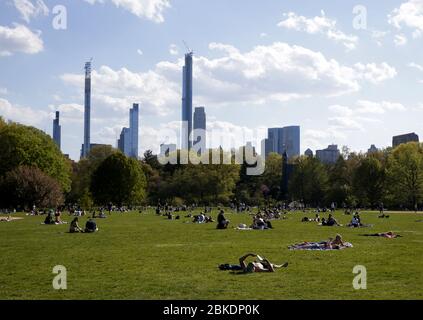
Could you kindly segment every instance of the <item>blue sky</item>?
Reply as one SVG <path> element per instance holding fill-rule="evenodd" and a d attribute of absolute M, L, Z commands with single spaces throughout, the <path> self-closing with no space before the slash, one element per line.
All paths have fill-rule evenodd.
<path fill-rule="evenodd" d="M 181 69 L 185 40 L 195 53 L 194 76 L 194 104 L 206 107 L 209 131 L 225 132 L 224 146 L 241 144 L 248 140 L 263 138 L 267 127 L 301 125 L 302 135 L 301 150 L 323 148 L 331 143 L 348 146 L 355 151 L 366 150 L 372 144 L 382 147 L 390 146 L 392 135 L 413 132 L 423 135 L 421 120 L 423 113 L 423 0 L 355 1 L 315 1 L 201 0 L 4 0 L 0 4 L 0 115 L 5 118 L 35 126 L 51 134 L 53 113 L 60 109 L 62 116 L 62 150 L 78 160 L 83 133 L 83 84 L 82 77 L 84 62 L 94 57 L 92 142 L 114 144 L 122 126 L 128 125 L 131 102 L 141 102 L 140 149 L 158 151 L 159 145 L 179 127 L 181 108 Z M 68 13 L 66 30 L 56 30 L 52 24 L 55 5 L 63 5 Z M 358 30 L 353 27 L 353 7 L 363 4 L 367 11 L 367 28 Z M 213 141 L 212 147 L 222 142 Z"/>

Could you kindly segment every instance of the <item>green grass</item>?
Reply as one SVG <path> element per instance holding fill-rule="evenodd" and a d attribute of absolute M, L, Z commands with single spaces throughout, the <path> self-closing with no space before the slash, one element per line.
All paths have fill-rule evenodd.
<path fill-rule="evenodd" d="M 344 227 L 320 227 L 313 223 L 300 223 L 303 213 L 289 214 L 289 220 L 273 221 L 274 230 L 258 231 L 215 230 L 215 224 L 200 225 L 183 223 L 186 219 L 179 221 L 169 221 L 150 212 L 146 214 L 133 213 L 124 215 L 114 214 L 106 220 L 98 220 L 100 232 L 96 234 L 67 234 L 68 225 L 52 226 L 39 225 L 43 218 L 22 216 L 23 220 L 0 224 L 0 299 L 423 299 L 423 222 L 414 222 L 423 219 L 423 214 L 405 213 L 390 213 L 390 219 L 378 219 L 375 212 L 362 213 L 364 223 L 376 224 L 373 228 L 351 229 Z M 248 252 L 256 252 L 275 263 L 290 262 L 289 267 L 272 274 L 259 274 L 237 275 L 216 269 L 219 263 L 237 263 L 240 256 Z M 325 240 L 337 233 L 342 234 L 345 241 L 353 242 L 354 248 L 338 251 L 323 252 L 303 251 L 288 251 L 287 246 L 296 242 Z M 68 271 L 68 290 L 57 291 L 52 289 L 52 268 L 57 265 L 65 265 Z M 354 276 L 352 270 L 355 265 L 363 265 L 368 269 L 368 290 L 354 290 L 352 284 Z M 387 239 L 359 236 L 364 233 L 391 231 L 399 232 L 405 237 L 397 239 Z M 246 214 L 226 214 L 232 222 L 231 227 L 241 222 L 249 224 L 252 220 Z M 334 216 L 345 225 L 351 218 L 338 212 Z M 81 225 L 85 224 L 86 218 L 81 218 Z"/>

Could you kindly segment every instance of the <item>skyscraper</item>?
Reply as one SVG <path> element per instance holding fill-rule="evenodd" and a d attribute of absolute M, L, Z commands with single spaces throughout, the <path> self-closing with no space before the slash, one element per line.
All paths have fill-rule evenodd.
<path fill-rule="evenodd" d="M 139 135 L 139 104 L 133 104 L 133 108 L 131 109 L 130 110 L 130 130 L 131 138 L 130 157 L 137 159 L 139 154 L 138 155 Z"/>
<path fill-rule="evenodd" d="M 267 154 L 272 153 L 277 153 L 281 155 L 282 155 L 282 148 L 283 132 L 283 128 L 269 128 L 268 131 L 268 143 L 269 149 L 265 151 Z"/>
<path fill-rule="evenodd" d="M 131 130 L 128 128 L 123 128 L 121 132 L 120 137 L 118 141 L 118 149 L 123 153 L 128 156 L 132 155 L 131 154 Z"/>
<path fill-rule="evenodd" d="M 185 55 L 185 64 L 183 67 L 183 75 L 182 110 L 182 117 L 181 140 L 181 149 L 186 150 L 191 149 L 192 143 L 191 139 L 192 127 L 192 122 L 193 120 L 192 115 L 193 81 L 193 52 L 190 52 Z"/>
<path fill-rule="evenodd" d="M 53 139 L 60 150 L 61 148 L 61 128 L 59 120 L 60 115 L 59 111 L 56 111 L 56 117 L 53 121 Z"/>
<path fill-rule="evenodd" d="M 339 150 L 337 145 L 329 145 L 328 148 L 321 150 L 317 150 L 316 153 L 316 158 L 320 160 L 322 163 L 329 164 L 335 164 L 338 160 L 341 155 L 340 150 Z"/>
<path fill-rule="evenodd" d="M 266 156 L 270 153 L 277 153 L 283 155 L 286 151 L 288 158 L 292 158 L 300 155 L 300 126 L 288 126 L 290 127 L 276 128 L 268 128 L 268 139 L 266 139 Z"/>
<path fill-rule="evenodd" d="M 82 148 L 82 156 L 83 158 L 87 157 L 90 151 L 91 144 L 90 137 L 90 128 L 91 106 L 91 71 L 92 69 L 91 62 L 87 62 L 85 65 L 85 84 L 84 107 L 84 140 Z"/>
<path fill-rule="evenodd" d="M 205 108 L 203 107 L 197 107 L 196 109 L 195 107 L 194 118 L 194 124 L 193 145 L 199 150 L 201 150 L 201 153 L 204 153 L 207 147 L 206 144 L 206 117 Z"/>
<path fill-rule="evenodd" d="M 286 152 L 289 159 L 291 158 L 300 156 L 300 127 L 298 126 L 287 126 L 289 127 L 284 127 L 282 133 L 282 153 Z"/>
<path fill-rule="evenodd" d="M 411 142 L 419 142 L 419 137 L 417 134 L 413 133 L 408 133 L 410 134 L 407 134 L 396 136 L 393 137 L 393 148 L 396 148 L 397 146 Z"/>
<path fill-rule="evenodd" d="M 119 150 L 127 156 L 133 158 L 138 159 L 139 151 L 138 145 L 139 141 L 139 104 L 133 104 L 133 108 L 130 109 L 129 124 L 129 128 L 123 128 L 121 132 L 120 137 L 118 141 L 118 146 Z"/>

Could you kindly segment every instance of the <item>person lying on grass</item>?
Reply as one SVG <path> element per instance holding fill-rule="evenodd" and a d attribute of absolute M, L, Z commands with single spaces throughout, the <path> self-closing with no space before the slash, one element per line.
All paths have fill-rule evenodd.
<path fill-rule="evenodd" d="M 337 234 L 335 238 L 336 239 L 330 238 L 326 241 L 316 242 L 304 242 L 289 246 L 288 248 L 292 250 L 338 250 L 353 246 L 349 243 L 348 242 L 344 242 L 341 235 Z"/>
<path fill-rule="evenodd" d="M 276 269 L 284 267 L 285 269 L 288 265 L 288 262 L 282 265 L 273 264 L 268 260 L 259 256 L 258 254 L 250 253 L 245 255 L 239 259 L 239 265 L 221 264 L 219 267 L 220 270 L 225 270 L 240 271 L 244 273 L 265 272 L 275 272 Z M 247 264 L 246 259 L 250 257 L 258 258 L 256 260 Z"/>
<path fill-rule="evenodd" d="M 363 235 L 365 236 L 382 237 L 391 239 L 401 237 L 403 236 L 399 235 L 398 235 L 391 231 L 383 233 L 370 234 Z"/>

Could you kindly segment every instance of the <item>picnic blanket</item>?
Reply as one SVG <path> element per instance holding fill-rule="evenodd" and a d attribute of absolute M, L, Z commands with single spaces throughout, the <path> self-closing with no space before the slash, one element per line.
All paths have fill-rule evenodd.
<path fill-rule="evenodd" d="M 1 217 L 0 220 L 0 222 L 10 222 L 19 220 L 23 220 L 23 218 L 17 217 Z"/>
<path fill-rule="evenodd" d="M 288 247 L 291 250 L 316 250 L 321 251 L 336 250 L 340 250 L 348 248 L 352 248 L 353 246 L 352 244 L 348 242 L 344 242 L 344 246 L 340 246 L 338 249 L 334 249 L 326 247 L 326 241 L 321 241 L 323 242 L 306 242 L 292 245 Z"/>

